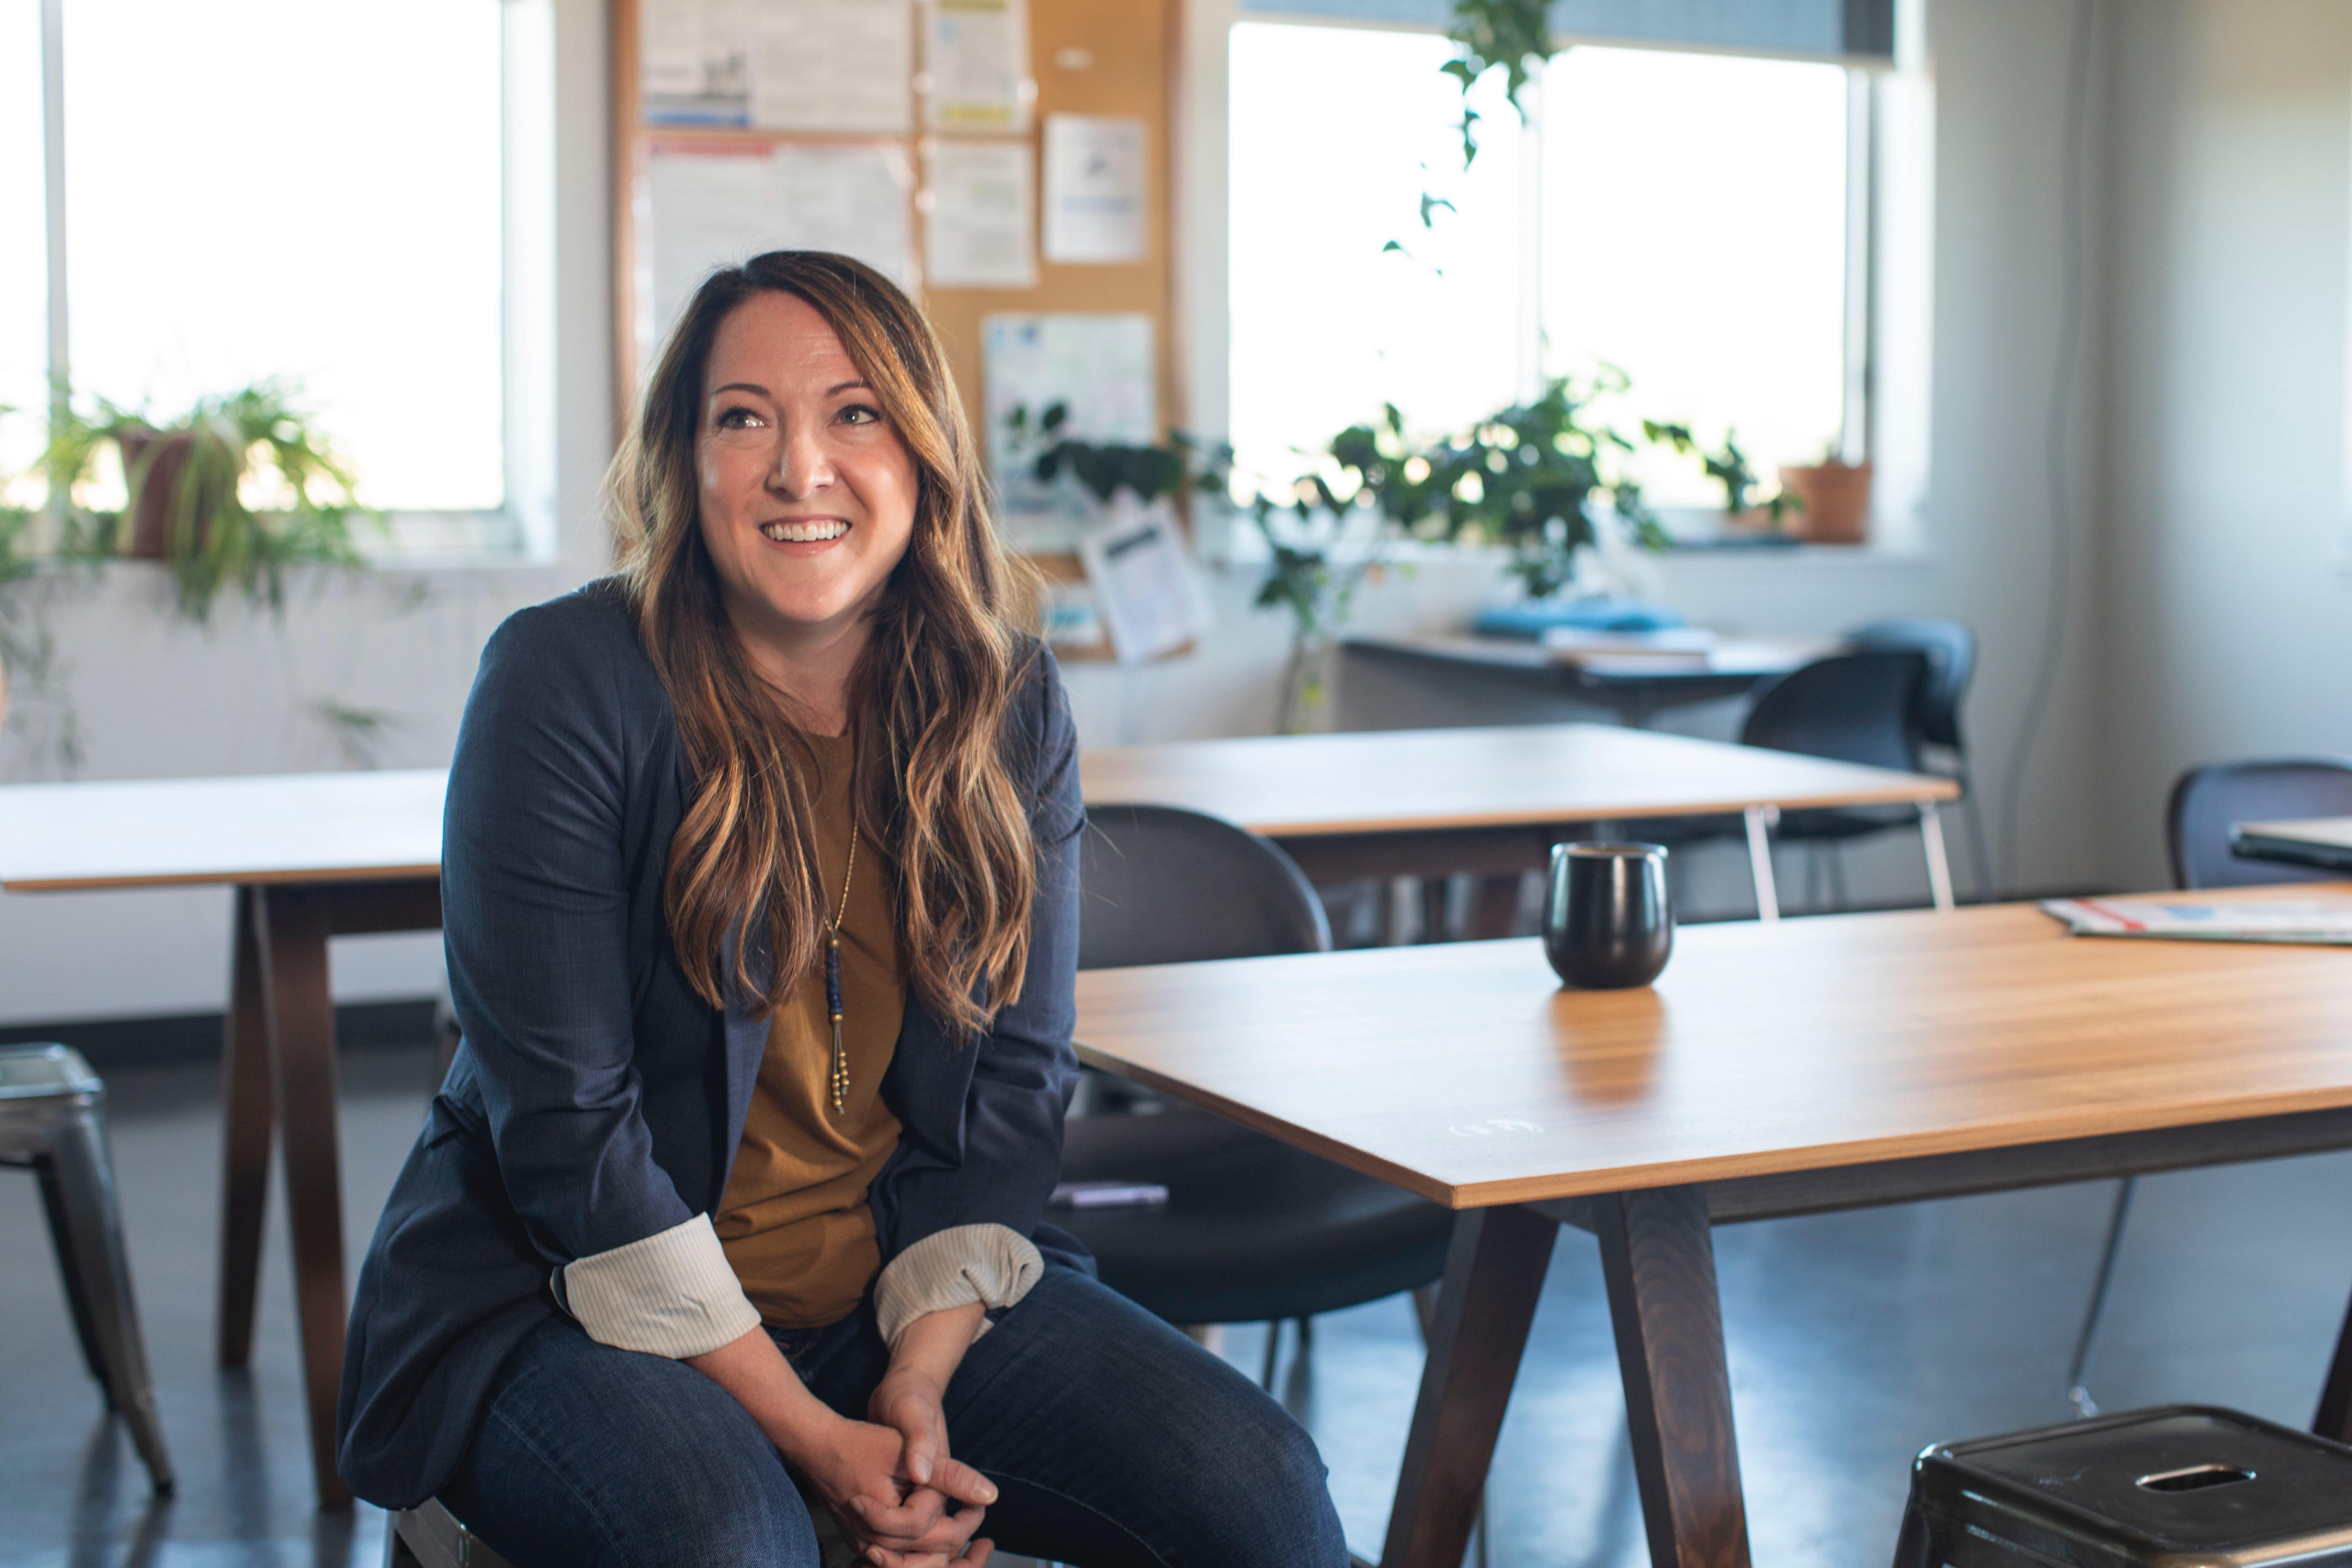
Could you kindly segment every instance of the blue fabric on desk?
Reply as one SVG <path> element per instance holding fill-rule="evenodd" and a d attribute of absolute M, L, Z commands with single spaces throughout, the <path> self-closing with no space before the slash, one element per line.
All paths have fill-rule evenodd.
<path fill-rule="evenodd" d="M 1672 607 L 1636 599 L 1605 595 L 1594 595 L 1572 599 L 1537 599 L 1488 607 L 1477 616 L 1473 627 L 1477 636 L 1537 640 L 1548 630 L 1561 627 L 1615 633 L 1640 633 L 1681 627 L 1685 623 L 1682 615 Z"/>

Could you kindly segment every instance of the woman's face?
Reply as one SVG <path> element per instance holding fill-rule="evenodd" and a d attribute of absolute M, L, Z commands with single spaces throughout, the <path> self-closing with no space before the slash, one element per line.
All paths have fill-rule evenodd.
<path fill-rule="evenodd" d="M 798 295 L 765 289 L 735 308 L 719 324 L 707 364 L 696 446 L 700 533 L 719 574 L 724 603 L 739 635 L 787 649 L 862 625 L 910 540 L 919 489 L 915 463 L 825 318 Z"/>

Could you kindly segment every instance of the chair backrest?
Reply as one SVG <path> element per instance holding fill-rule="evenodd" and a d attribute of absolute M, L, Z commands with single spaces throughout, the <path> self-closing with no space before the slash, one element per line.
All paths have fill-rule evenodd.
<path fill-rule="evenodd" d="M 1919 721 L 1923 738 L 1928 742 L 1964 752 L 1959 714 L 1972 674 L 1976 652 L 1973 632 L 1961 622 L 1932 617 L 1900 617 L 1872 622 L 1851 631 L 1845 640 L 1857 652 L 1916 650 L 1927 658 L 1928 671 L 1921 690 Z"/>
<path fill-rule="evenodd" d="M 2185 889 L 2341 879 L 2341 873 L 2241 858 L 2232 854 L 2229 839 L 2231 825 L 2238 822 L 2352 816 L 2352 763 L 2326 759 L 2288 759 L 2215 763 L 2188 770 L 2174 784 L 2167 811 L 2168 845 L 2176 884 Z"/>
<path fill-rule="evenodd" d="M 1920 767 L 1919 690 L 1927 677 L 1927 659 L 1916 650 L 1836 654 L 1804 665 L 1766 689 L 1756 700 L 1741 728 L 1741 743 L 1799 752 L 1862 764 L 1915 772 Z"/>
<path fill-rule="evenodd" d="M 1332 940 L 1321 901 L 1295 863 L 1276 845 L 1220 817 L 1165 805 L 1089 804 L 1081 853 L 1082 903 L 1079 968 L 1089 969 L 1329 951 Z"/>

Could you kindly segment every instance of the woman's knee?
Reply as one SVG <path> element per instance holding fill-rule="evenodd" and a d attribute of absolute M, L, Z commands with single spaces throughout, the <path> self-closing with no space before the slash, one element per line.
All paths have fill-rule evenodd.
<path fill-rule="evenodd" d="M 726 1568 L 814 1568 L 819 1557 L 808 1510 L 778 1454 L 742 1406 L 716 1384 L 682 1364 L 593 1344 L 571 1324 L 559 1324 L 526 1342 L 503 1373 L 463 1462 L 442 1493 L 454 1512 L 518 1568 L 588 1563 L 603 1568 L 646 1568 L 684 1562 Z"/>
<path fill-rule="evenodd" d="M 1270 1398 L 1261 1396 L 1261 1404 L 1233 1428 L 1225 1472 L 1234 1480 L 1195 1516 L 1209 1539 L 1202 1542 L 1202 1560 L 1234 1563 L 1294 1564 L 1307 1568 L 1345 1568 L 1349 1553 L 1328 1489 L 1328 1471 L 1310 1434 Z"/>

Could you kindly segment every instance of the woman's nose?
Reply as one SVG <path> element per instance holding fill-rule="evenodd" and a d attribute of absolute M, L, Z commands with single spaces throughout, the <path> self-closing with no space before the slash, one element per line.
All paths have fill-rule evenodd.
<path fill-rule="evenodd" d="M 822 442 L 812 431 L 787 429 L 780 440 L 776 466 L 770 478 L 772 486 L 791 497 L 801 500 L 831 485 L 836 477 Z"/>

